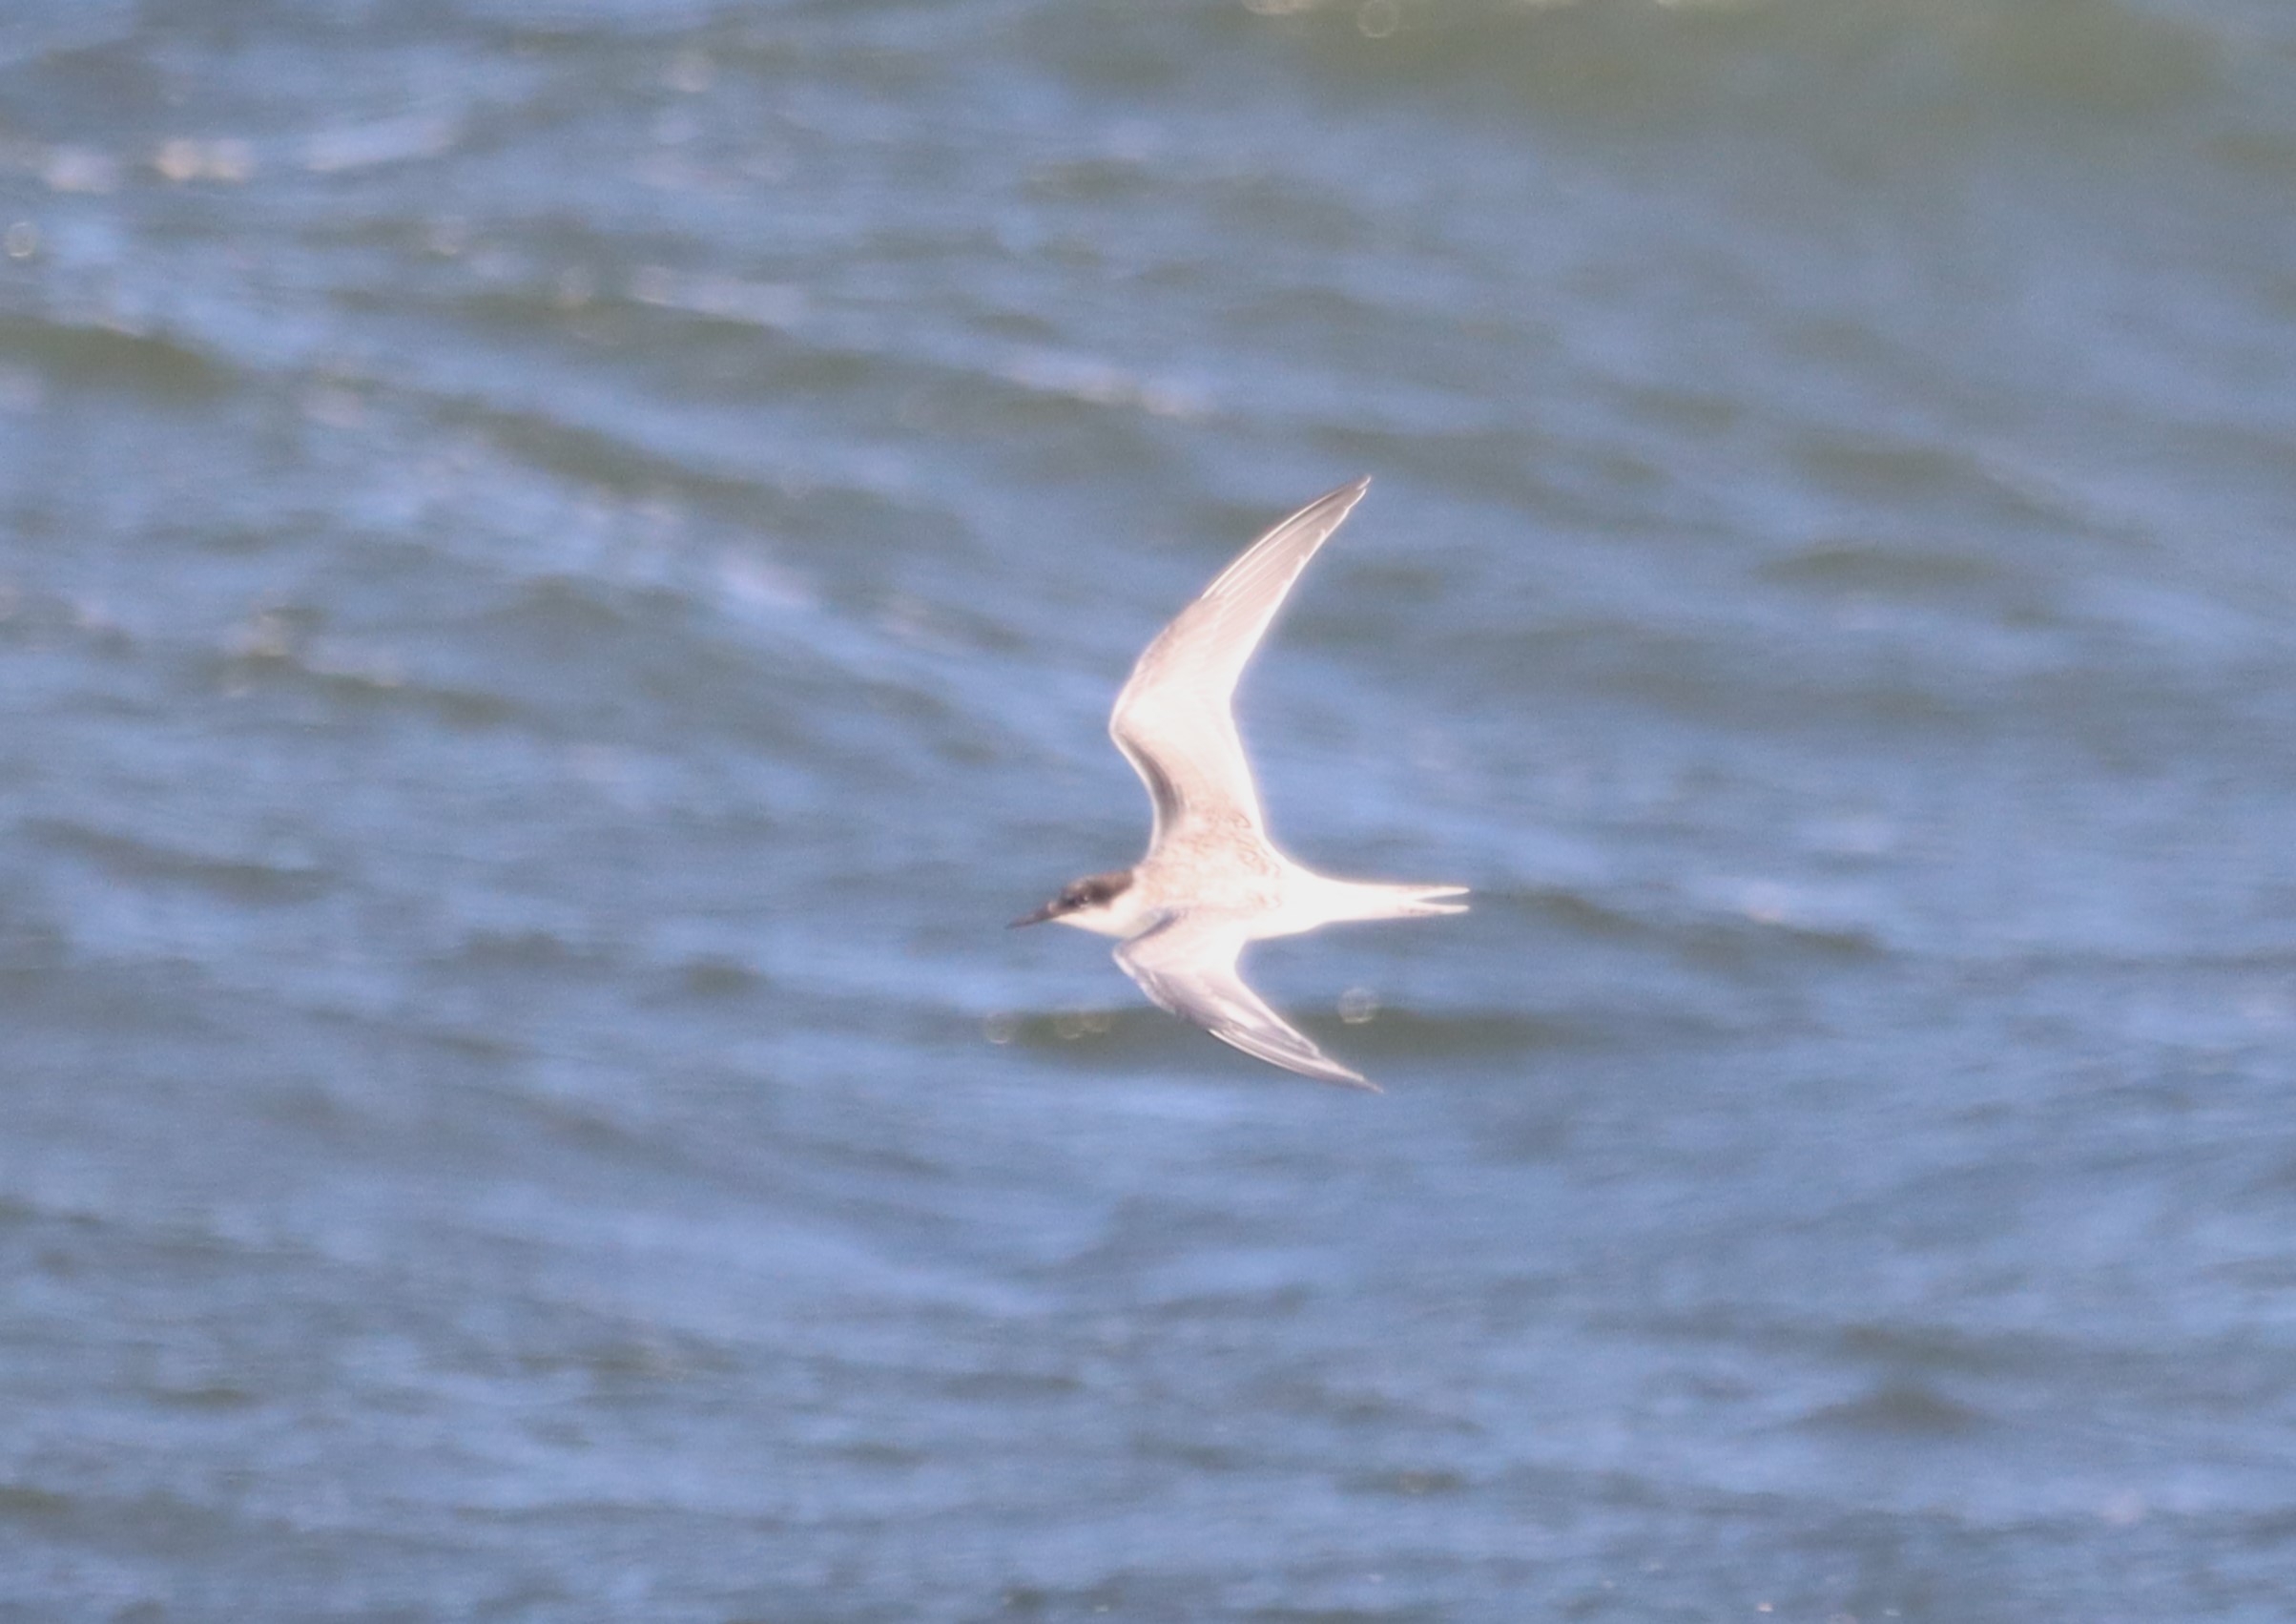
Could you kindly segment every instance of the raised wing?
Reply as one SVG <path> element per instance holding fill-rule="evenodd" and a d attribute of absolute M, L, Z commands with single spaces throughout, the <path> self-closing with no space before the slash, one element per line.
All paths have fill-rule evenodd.
<path fill-rule="evenodd" d="M 1183 919 L 1137 937 L 1115 949 L 1114 959 L 1160 1007 L 1203 1027 L 1213 1036 L 1265 1061 L 1313 1078 L 1379 1092 L 1365 1076 L 1331 1059 L 1258 997 L 1240 976 L 1236 961 L 1247 939 L 1240 929 L 1222 925 L 1192 925 Z"/>
<path fill-rule="evenodd" d="M 1264 822 L 1251 768 L 1233 719 L 1232 698 L 1239 677 L 1303 569 L 1365 492 L 1371 481 L 1364 477 L 1316 499 L 1270 530 L 1230 566 L 1147 647 L 1117 699 L 1110 721 L 1110 735 L 1148 786 L 1155 816 L 1151 845 L 1191 818 L 1239 813 L 1256 829 Z"/>

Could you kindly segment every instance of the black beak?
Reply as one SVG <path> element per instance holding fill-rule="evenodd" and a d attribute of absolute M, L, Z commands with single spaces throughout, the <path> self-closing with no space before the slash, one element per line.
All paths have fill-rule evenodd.
<path fill-rule="evenodd" d="M 1009 922 L 1007 928 L 1017 928 L 1035 925 L 1054 918 L 1059 910 L 1056 903 L 1048 903 L 1037 910 Z"/>

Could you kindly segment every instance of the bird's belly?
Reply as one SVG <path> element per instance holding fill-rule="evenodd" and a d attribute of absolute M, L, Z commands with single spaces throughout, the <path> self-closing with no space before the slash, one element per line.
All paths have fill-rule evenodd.
<path fill-rule="evenodd" d="M 1199 850 L 1177 852 L 1169 859 L 1143 865 L 1139 884 L 1144 910 L 1214 912 L 1254 919 L 1264 916 L 1272 921 L 1283 912 L 1286 897 L 1283 871 L 1277 862 L 1259 859 L 1259 854 Z"/>

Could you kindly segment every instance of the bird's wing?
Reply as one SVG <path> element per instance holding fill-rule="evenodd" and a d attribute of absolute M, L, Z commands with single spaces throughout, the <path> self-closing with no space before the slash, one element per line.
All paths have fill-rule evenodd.
<path fill-rule="evenodd" d="M 1242 929 L 1228 923 L 1193 924 L 1183 918 L 1136 937 L 1114 949 L 1115 960 L 1160 1007 L 1202 1027 L 1215 1037 L 1259 1059 L 1315 1079 L 1379 1092 L 1367 1078 L 1332 1059 L 1266 1004 L 1243 980 L 1236 963 L 1247 937 Z"/>
<path fill-rule="evenodd" d="M 1231 702 L 1241 675 L 1300 573 L 1367 490 L 1367 477 L 1327 493 L 1278 523 L 1233 562 L 1147 647 L 1117 699 L 1110 721 L 1111 737 L 1147 783 L 1156 814 L 1151 845 L 1189 819 L 1238 814 L 1255 829 L 1264 822 L 1253 780 L 1233 718 Z"/>

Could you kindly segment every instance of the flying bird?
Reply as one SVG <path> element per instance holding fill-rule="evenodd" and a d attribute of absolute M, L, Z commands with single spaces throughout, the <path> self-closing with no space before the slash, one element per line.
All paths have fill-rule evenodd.
<path fill-rule="evenodd" d="M 1075 880 L 1044 906 L 1011 923 L 1016 927 L 1051 920 L 1122 940 L 1113 958 L 1156 1004 L 1251 1055 L 1310 1077 L 1376 1091 L 1363 1075 L 1328 1056 L 1266 1004 L 1243 979 L 1237 961 L 1247 944 L 1343 923 L 1464 912 L 1463 886 L 1366 883 L 1326 877 L 1295 862 L 1273 845 L 1231 709 L 1238 680 L 1302 571 L 1369 489 L 1366 477 L 1321 496 L 1275 525 L 1226 569 L 1143 652 L 1113 708 L 1109 733 L 1148 786 L 1154 816 L 1148 852 L 1136 865 Z"/>

